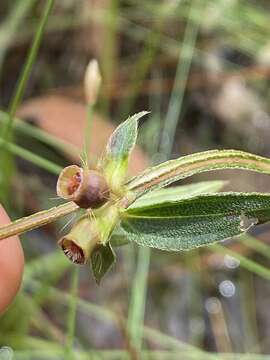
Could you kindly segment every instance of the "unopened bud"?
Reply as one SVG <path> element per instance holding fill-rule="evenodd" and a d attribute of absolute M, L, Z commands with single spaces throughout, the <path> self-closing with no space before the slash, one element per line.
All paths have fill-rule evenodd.
<path fill-rule="evenodd" d="M 57 183 L 57 195 L 64 199 L 72 201 L 76 203 L 80 207 L 85 209 L 90 208 L 95 209 L 100 207 L 106 203 L 109 200 L 110 192 L 109 188 L 105 179 L 99 172 L 92 170 L 82 168 L 76 165 L 72 165 L 63 169 L 59 176 Z"/>
<path fill-rule="evenodd" d="M 100 72 L 98 63 L 96 59 L 92 59 L 89 63 L 86 69 L 85 74 L 84 83 L 85 89 L 85 93 L 87 104 L 92 105 L 96 105 L 94 104 L 98 101 L 97 100 L 102 79 Z"/>

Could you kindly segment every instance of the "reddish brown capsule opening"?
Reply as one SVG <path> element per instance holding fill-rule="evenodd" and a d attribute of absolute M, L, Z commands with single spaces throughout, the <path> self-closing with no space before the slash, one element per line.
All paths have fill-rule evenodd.
<path fill-rule="evenodd" d="M 68 184 L 67 189 L 68 194 L 71 195 L 78 189 L 81 183 L 82 179 L 81 173 L 78 171 L 72 176 Z"/>
<path fill-rule="evenodd" d="M 72 165 L 63 169 L 58 179 L 57 186 L 57 195 L 65 199 L 73 201 L 82 208 L 98 208 L 108 201 L 110 193 L 109 188 L 105 179 L 101 174 L 93 170 L 83 169 L 76 165 Z"/>
<path fill-rule="evenodd" d="M 59 245 L 62 249 L 64 253 L 73 263 L 80 264 L 84 264 L 87 262 L 86 261 L 82 248 L 77 245 L 76 243 L 71 240 L 64 238 L 59 241 Z"/>
<path fill-rule="evenodd" d="M 65 167 L 60 174 L 57 183 L 57 194 L 61 197 L 67 200 L 72 200 L 78 195 L 77 193 L 80 187 L 81 187 L 83 175 L 83 169 L 76 165 L 70 165 L 72 166 Z"/>

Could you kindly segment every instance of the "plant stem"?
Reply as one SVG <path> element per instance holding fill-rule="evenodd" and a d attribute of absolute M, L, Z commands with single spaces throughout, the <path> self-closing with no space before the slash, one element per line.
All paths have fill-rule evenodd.
<path fill-rule="evenodd" d="M 128 319 L 128 329 L 132 346 L 134 347 L 140 356 L 141 348 L 142 350 L 143 331 L 142 331 L 144 323 L 145 311 L 146 300 L 147 294 L 147 283 L 151 257 L 151 249 L 146 247 L 138 247 L 138 254 L 136 266 L 136 272 L 135 277 L 132 284 L 131 296 L 129 308 Z M 156 153 L 158 148 L 158 140 L 152 144 L 152 155 Z M 160 96 L 159 96 L 152 99 L 155 104 L 160 104 Z M 160 115 L 157 120 L 155 118 L 155 123 L 159 122 L 160 126 Z M 131 250 L 134 256 L 134 249 Z"/>
<path fill-rule="evenodd" d="M 19 219 L 9 224 L 0 227 L 0 241 L 11 236 L 19 235 L 27 231 L 29 231 L 39 227 L 50 223 L 55 221 L 59 218 L 69 214 L 78 210 L 79 208 L 74 202 L 69 202 L 52 208 L 48 210 L 41 211 L 32 215 Z"/>
<path fill-rule="evenodd" d="M 14 119 L 15 114 L 17 110 L 18 106 L 21 102 L 23 95 L 25 91 L 26 85 L 29 79 L 31 70 L 34 63 L 36 59 L 37 55 L 46 25 L 51 11 L 54 4 L 54 0 L 47 0 L 45 6 L 44 11 L 37 29 L 35 35 L 33 42 L 28 54 L 26 62 L 24 66 L 13 96 L 12 99 L 9 110 L 9 117 L 8 121 L 6 125 L 2 131 L 2 139 L 8 139 L 12 126 Z"/>
<path fill-rule="evenodd" d="M 124 105 L 119 106 L 124 109 L 120 112 L 126 116 L 129 114 L 132 109 L 134 104 L 143 84 L 143 82 L 155 58 L 161 38 L 161 34 L 166 23 L 166 19 L 170 16 L 177 5 L 168 5 L 166 0 L 156 9 L 153 29 L 147 33 L 147 36 L 145 40 L 144 48 L 142 53 L 136 62 L 135 68 L 131 74 L 130 85 L 131 83 L 131 94 L 128 98 L 123 100 Z"/>
<path fill-rule="evenodd" d="M 178 121 L 181 110 L 188 77 L 194 52 L 195 46 L 200 24 L 197 17 L 198 12 L 202 16 L 202 12 L 204 1 L 200 0 L 197 0 L 190 3 L 190 11 L 183 42 L 178 59 L 178 63 L 172 92 L 164 124 L 161 143 L 161 153 L 165 155 L 165 159 L 169 158 L 172 150 Z"/>
<path fill-rule="evenodd" d="M 131 342 L 138 352 L 141 350 L 143 334 L 143 325 L 145 309 L 146 294 L 147 284 L 147 278 L 150 261 L 151 249 L 143 247 L 139 247 L 138 254 L 137 268 L 133 284 L 131 295 L 131 300 L 129 309 L 128 320 L 128 328 Z"/>
<path fill-rule="evenodd" d="M 73 354 L 73 347 L 75 334 L 76 322 L 76 317 L 78 298 L 78 294 L 79 272 L 79 266 L 75 266 L 72 272 L 71 282 L 71 286 L 70 291 L 71 295 L 69 301 L 69 309 L 67 323 L 67 332 L 66 351 L 67 359 L 73 360 L 74 359 Z"/>
<path fill-rule="evenodd" d="M 89 163 L 89 151 L 91 136 L 90 137 L 91 133 L 92 123 L 94 111 L 94 106 L 90 104 L 88 104 L 87 107 L 87 122 L 85 130 L 84 143 L 84 145 L 82 157 L 85 163 L 85 165 L 88 165 Z"/>
<path fill-rule="evenodd" d="M 0 54 L 0 72 L 1 72 L 4 59 L 8 49 L 10 46 L 12 41 L 18 32 L 21 32 L 18 29 L 24 20 L 36 0 L 25 0 L 23 1 L 19 0 L 15 2 L 12 8 L 5 21 L 3 21 L 0 27 L 0 41 L 1 45 Z"/>
<path fill-rule="evenodd" d="M 101 48 L 102 49 L 100 54 L 101 62 L 101 66 L 103 74 L 104 80 L 104 84 L 110 84 L 113 82 L 117 67 L 118 47 L 118 40 L 117 33 L 119 17 L 119 0 L 112 0 L 103 2 L 105 8 L 105 12 L 104 10 L 100 12 L 101 16 L 101 24 L 107 24 L 104 27 L 104 31 L 103 40 L 106 45 Z M 103 94 L 102 101 L 103 112 L 106 114 L 109 110 L 111 94 L 111 88 L 104 85 L 102 93 Z M 98 13 L 97 16 L 98 19 Z"/>
<path fill-rule="evenodd" d="M 54 4 L 54 0 L 47 0 L 45 5 L 44 12 L 41 17 L 40 21 L 25 63 L 23 67 L 22 71 L 11 100 L 8 113 L 8 119 L 6 123 L 1 132 L 1 136 L 3 141 L 8 141 L 12 139 L 12 127 L 16 111 L 22 100 L 32 67 L 36 58 L 48 18 Z M 0 158 L 2 170 L 2 172 L 6 175 L 1 177 L 0 185 L 1 193 L 1 200 L 7 204 L 9 201 L 8 195 L 10 187 L 11 182 L 11 178 L 15 170 L 15 166 L 12 157 L 9 152 L 3 151 Z"/>

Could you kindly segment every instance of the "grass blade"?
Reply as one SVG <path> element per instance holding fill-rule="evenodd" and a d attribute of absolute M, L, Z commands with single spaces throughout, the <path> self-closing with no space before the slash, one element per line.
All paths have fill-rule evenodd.
<path fill-rule="evenodd" d="M 10 142 L 7 142 L 0 138 L 0 148 L 2 147 L 14 155 L 16 155 L 46 170 L 51 173 L 57 175 L 61 172 L 62 168 L 56 164 L 38 155 L 33 152 Z"/>
<path fill-rule="evenodd" d="M 41 42 L 48 19 L 54 4 L 54 0 L 47 0 L 46 3 L 43 14 L 41 17 L 39 24 L 36 30 L 35 36 L 31 47 L 28 54 L 26 62 L 24 66 L 13 96 L 12 99 L 9 110 L 9 118 L 7 123 L 2 131 L 2 138 L 8 139 L 12 126 L 14 119 L 15 114 L 17 110 L 18 106 L 21 102 L 30 74 L 31 70 L 36 59 L 37 55 Z"/>
<path fill-rule="evenodd" d="M 54 3 L 54 0 L 47 0 L 46 4 L 37 29 L 33 41 L 16 87 L 9 107 L 8 116 L 8 120 L 5 125 L 2 129 L 1 134 L 2 139 L 5 143 L 5 141 L 12 140 L 12 128 L 14 117 L 18 107 L 22 100 L 28 80 L 29 79 L 31 70 L 36 58 L 48 19 Z M 6 175 L 1 177 L 0 185 L 1 191 L 1 198 L 3 202 L 8 203 L 8 196 L 7 196 L 11 182 L 11 177 L 15 169 L 15 165 L 11 156 L 8 152 L 4 151 L 1 155 L 1 164 L 2 172 Z"/>
<path fill-rule="evenodd" d="M 130 341 L 137 351 L 140 351 L 142 344 L 143 334 L 143 330 L 142 326 L 144 321 L 147 284 L 148 272 L 150 261 L 151 252 L 149 248 L 140 247 L 138 251 L 137 269 L 135 275 L 131 295 L 128 318 L 128 328 L 130 337 Z"/>
<path fill-rule="evenodd" d="M 71 294 L 69 302 L 69 309 L 67 323 L 67 330 L 66 351 L 66 358 L 71 360 L 74 359 L 73 350 L 74 341 L 76 325 L 76 318 L 78 294 L 79 272 L 79 267 L 76 265 L 73 269 L 72 273 L 71 284 L 70 292 Z"/>
<path fill-rule="evenodd" d="M 190 69 L 195 47 L 197 37 L 201 21 L 195 20 L 198 12 L 201 15 L 204 5 L 204 1 L 200 0 L 197 0 L 190 3 L 190 12 L 184 36 L 183 44 L 180 49 L 176 74 L 174 81 L 174 84 L 164 125 L 161 142 L 161 152 L 167 160 L 169 158 L 172 150 L 177 125 L 182 106 L 187 81 Z"/>

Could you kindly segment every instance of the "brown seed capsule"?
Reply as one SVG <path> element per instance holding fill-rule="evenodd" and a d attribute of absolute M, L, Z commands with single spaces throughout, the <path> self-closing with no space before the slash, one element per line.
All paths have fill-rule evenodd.
<path fill-rule="evenodd" d="M 69 233 L 58 241 L 59 246 L 61 247 L 64 253 L 73 263 L 80 264 L 86 264 L 92 252 L 100 246 L 100 242 L 99 233 L 95 219 L 90 220 L 90 219 L 86 217 L 79 220 L 73 227 Z"/>
<path fill-rule="evenodd" d="M 84 208 L 90 208 L 95 209 L 100 207 L 108 201 L 110 193 L 109 188 L 105 179 L 101 174 L 96 171 L 87 169 L 83 169 L 76 165 L 72 165 L 63 169 L 58 179 L 57 184 L 57 194 L 64 199 L 74 201 L 79 207 Z"/>

